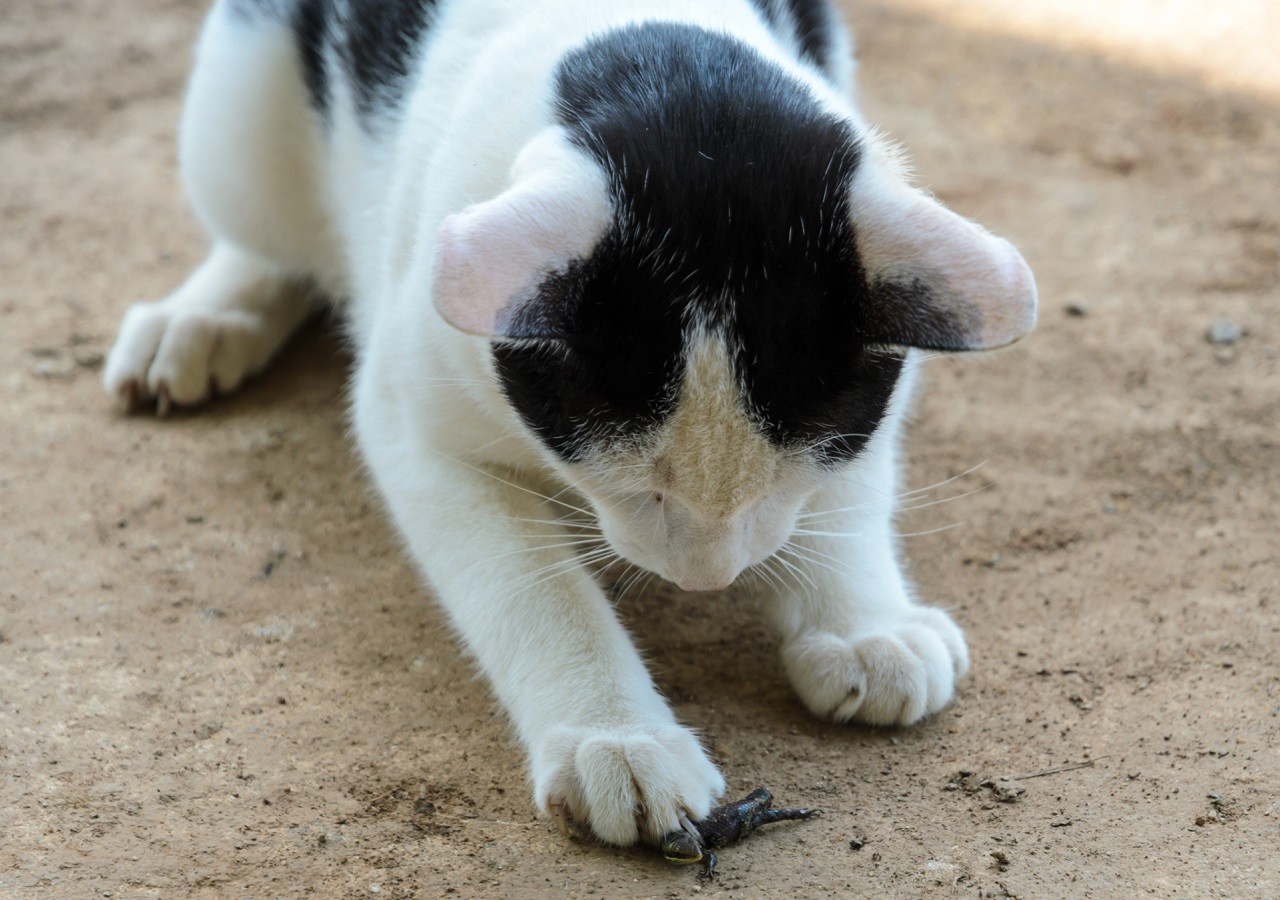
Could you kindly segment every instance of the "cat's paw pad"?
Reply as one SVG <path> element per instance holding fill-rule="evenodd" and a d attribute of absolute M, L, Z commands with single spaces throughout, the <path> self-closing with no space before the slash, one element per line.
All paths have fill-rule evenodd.
<path fill-rule="evenodd" d="M 265 323 L 260 315 L 240 310 L 196 311 L 162 303 L 137 303 L 127 311 L 117 338 L 104 366 L 104 387 L 130 407 L 155 401 L 162 415 L 171 404 L 187 406 L 201 404 L 217 394 L 231 391 L 265 362 L 271 347 L 264 342 Z"/>
<path fill-rule="evenodd" d="M 880 725 L 908 725 L 942 709 L 952 698 L 956 680 L 968 670 L 968 654 L 961 631 L 944 612 L 935 608 L 914 607 L 902 617 L 866 630 L 840 634 L 822 631 L 804 632 L 783 647 L 783 660 L 793 684 L 802 700 L 817 716 L 841 722 L 858 721 Z"/>
<path fill-rule="evenodd" d="M 534 749 L 532 762 L 535 794 L 540 810 L 562 820 L 566 814 L 606 843 L 627 846 L 642 840 L 656 844 L 666 834 L 680 827 L 682 814 L 697 821 L 706 815 L 725 788 L 724 780 L 690 730 L 675 725 L 646 728 L 557 728 Z"/>

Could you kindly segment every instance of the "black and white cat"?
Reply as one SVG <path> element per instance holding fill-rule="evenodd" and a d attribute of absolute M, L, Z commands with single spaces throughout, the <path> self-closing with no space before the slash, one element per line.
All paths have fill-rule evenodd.
<path fill-rule="evenodd" d="M 315 282 L 345 310 L 358 359 L 352 403 L 360 447 L 401 533 L 515 725 L 529 756 L 538 808 L 577 819 L 609 843 L 652 840 L 709 810 L 725 783 L 691 730 L 674 719 L 589 566 L 617 557 L 692 590 L 720 590 L 745 573 L 758 576 L 792 684 L 809 709 L 826 719 L 909 724 L 945 706 L 968 662 L 962 633 L 942 610 L 915 603 L 897 562 L 893 530 L 896 443 L 918 350 L 994 349 L 1026 335 L 1036 319 L 1034 278 L 1016 250 L 909 185 L 893 151 L 854 109 L 849 41 L 825 0 L 219 0 L 205 23 L 181 127 L 181 166 L 192 205 L 214 240 L 208 259 L 166 300 L 129 309 L 105 370 L 106 389 L 131 401 L 195 406 L 261 368 L 316 305 L 293 281 Z"/>

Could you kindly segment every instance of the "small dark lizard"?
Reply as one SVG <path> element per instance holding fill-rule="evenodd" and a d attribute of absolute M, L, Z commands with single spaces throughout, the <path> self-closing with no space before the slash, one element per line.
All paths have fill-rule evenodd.
<path fill-rule="evenodd" d="M 661 848 L 665 859 L 670 863 L 684 865 L 701 862 L 705 865 L 701 876 L 709 878 L 714 876 L 717 859 L 715 851 L 743 839 L 760 827 L 777 821 L 807 819 L 820 815 L 820 809 L 788 808 L 772 809 L 772 795 L 766 788 L 759 788 L 741 800 L 714 808 L 696 824 L 683 817 L 683 827 L 667 834 L 662 841 Z"/>

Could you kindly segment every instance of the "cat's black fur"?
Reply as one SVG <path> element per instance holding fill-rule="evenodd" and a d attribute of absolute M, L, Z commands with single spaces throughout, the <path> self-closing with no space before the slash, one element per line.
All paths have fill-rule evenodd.
<path fill-rule="evenodd" d="M 493 352 L 510 402 L 557 452 L 574 459 L 593 438 L 626 436 L 657 425 L 671 407 L 691 323 L 727 334 L 750 408 L 772 441 L 785 446 L 811 446 L 820 460 L 835 462 L 856 455 L 883 416 L 901 368 L 901 357 L 867 346 L 868 288 L 859 265 L 848 207 L 849 185 L 859 161 L 860 149 L 849 126 L 824 110 L 806 87 L 735 39 L 682 24 L 652 24 L 610 32 L 566 57 L 558 74 L 559 120 L 608 173 L 618 220 L 590 258 L 547 280 L 527 322 L 529 337 L 555 336 L 559 341 L 499 343 Z"/>
<path fill-rule="evenodd" d="M 848 125 L 822 109 L 806 88 L 737 40 L 685 25 L 649 25 L 610 32 L 571 54 L 562 64 L 557 85 L 559 120 L 609 174 L 619 219 L 591 257 L 549 278 L 524 314 L 529 336 L 558 339 L 496 343 L 493 354 L 508 398 L 526 421 L 561 456 L 577 459 L 597 441 L 635 435 L 660 424 L 672 406 L 691 321 L 730 334 L 749 407 L 769 437 L 779 445 L 812 447 L 816 458 L 833 464 L 855 456 L 883 416 L 902 366 L 901 356 L 874 349 L 886 332 L 859 266 L 847 200 L 860 149 Z M 287 14 L 313 107 L 325 117 L 331 103 L 328 67 L 336 61 L 353 87 L 358 114 L 370 126 L 375 110 L 396 110 L 437 0 L 237 0 L 242 13 Z M 804 58 L 831 75 L 836 18 L 826 0 L 752 0 L 773 29 L 795 38 Z"/>
<path fill-rule="evenodd" d="M 329 66 L 334 58 L 344 68 L 347 81 L 354 89 L 356 110 L 366 126 L 372 122 L 376 110 L 399 110 L 415 57 L 422 50 L 422 39 L 437 5 L 437 0 L 234 0 L 232 7 L 239 15 L 283 17 L 291 28 L 304 81 L 313 107 L 325 119 L 331 103 Z"/>
<path fill-rule="evenodd" d="M 834 75 L 835 29 L 839 27 L 829 0 L 751 0 L 777 33 L 794 34 L 802 57 L 811 62 L 829 76 Z"/>
<path fill-rule="evenodd" d="M 290 23 L 293 29 L 303 75 L 313 107 L 323 116 L 327 116 L 329 105 L 329 78 L 327 69 L 326 48 L 332 14 L 329 0 L 299 0 L 293 12 Z"/>
<path fill-rule="evenodd" d="M 328 64 L 330 50 L 336 50 L 356 91 L 357 110 L 367 122 L 380 100 L 389 100 L 388 107 L 396 109 L 415 54 L 439 0 L 234 0 L 231 6 L 243 15 L 285 15 L 292 29 L 305 82 L 314 108 L 326 116 L 330 101 Z M 839 25 L 828 0 L 751 0 L 771 28 L 780 34 L 794 38 L 803 57 L 828 74 L 833 75 L 834 36 Z"/>
<path fill-rule="evenodd" d="M 405 83 L 410 75 L 416 54 L 422 50 L 422 38 L 436 4 L 435 0 L 344 0 L 347 11 L 341 39 L 337 41 L 337 50 L 356 92 L 356 110 L 367 124 L 376 106 L 398 109 L 404 96 Z"/>

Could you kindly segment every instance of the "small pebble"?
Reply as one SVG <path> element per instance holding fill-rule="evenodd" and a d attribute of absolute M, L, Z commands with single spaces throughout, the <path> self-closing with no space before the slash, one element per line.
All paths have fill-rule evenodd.
<path fill-rule="evenodd" d="M 1079 318 L 1086 317 L 1090 311 L 1088 306 L 1082 303 L 1070 303 L 1063 306 L 1064 313 L 1070 317 Z"/>
<path fill-rule="evenodd" d="M 1234 344 L 1242 337 L 1243 331 L 1239 324 L 1228 318 L 1217 318 L 1209 325 L 1206 332 L 1206 337 L 1209 342 L 1216 345 L 1227 346 Z"/>
<path fill-rule="evenodd" d="M 88 348 L 77 348 L 73 353 L 73 359 L 77 365 L 84 368 L 95 369 L 100 368 L 104 361 L 104 354 L 100 351 Z"/>

